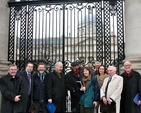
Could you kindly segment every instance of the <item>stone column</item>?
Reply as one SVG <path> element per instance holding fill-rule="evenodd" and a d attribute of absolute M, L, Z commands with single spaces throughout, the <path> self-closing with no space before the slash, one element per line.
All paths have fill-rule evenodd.
<path fill-rule="evenodd" d="M 7 4 L 8 0 L 0 0 L 0 78 L 3 74 L 4 76 L 7 72 L 8 67 L 9 63 L 7 60 L 8 52 L 8 36 L 9 20 L 9 9 Z M 0 109 L 1 107 L 1 94 L 0 96 Z"/>
<path fill-rule="evenodd" d="M 9 12 L 8 3 L 7 5 L 8 0 L 0 0 L 0 16 L 1 14 L 0 19 L 0 76 L 1 76 L 7 73 L 7 69 L 9 68 L 7 68 L 9 63 L 7 60 L 8 52 L 8 36 L 9 20 Z"/>
<path fill-rule="evenodd" d="M 127 60 L 131 61 L 133 69 L 141 73 L 141 0 L 125 0 L 125 56 L 126 56 L 125 60 Z"/>

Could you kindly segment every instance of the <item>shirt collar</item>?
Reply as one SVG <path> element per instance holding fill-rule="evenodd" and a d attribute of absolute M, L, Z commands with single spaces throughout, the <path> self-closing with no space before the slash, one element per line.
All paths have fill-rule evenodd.
<path fill-rule="evenodd" d="M 116 76 L 116 75 L 115 73 L 112 77 L 111 75 L 112 79 L 110 80 L 113 80 Z"/>
<path fill-rule="evenodd" d="M 32 74 L 30 73 L 27 71 L 26 70 L 27 75 L 28 75 Z"/>

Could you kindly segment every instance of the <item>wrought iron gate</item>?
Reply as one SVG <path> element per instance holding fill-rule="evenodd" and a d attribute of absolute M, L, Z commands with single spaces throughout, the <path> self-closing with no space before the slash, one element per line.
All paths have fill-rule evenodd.
<path fill-rule="evenodd" d="M 77 60 L 83 65 L 97 61 L 103 62 L 101 63 L 107 66 L 111 65 L 115 65 L 119 70 L 121 61 L 124 59 L 124 25 L 123 20 L 124 0 L 100 0 L 86 1 L 86 0 L 79 2 L 75 1 L 69 2 L 59 1 L 25 1 L 23 0 L 18 2 L 14 1 L 9 1 L 10 13 L 9 35 L 8 56 L 8 61 L 12 62 L 17 64 L 20 70 L 24 69 L 26 61 L 31 61 L 35 64 L 42 61 L 46 63 L 49 71 L 50 71 L 55 62 L 62 61 L 65 65 L 66 71 L 72 61 Z"/>

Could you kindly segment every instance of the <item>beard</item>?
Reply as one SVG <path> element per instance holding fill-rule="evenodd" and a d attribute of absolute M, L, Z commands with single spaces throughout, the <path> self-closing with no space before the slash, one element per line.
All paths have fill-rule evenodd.
<path fill-rule="evenodd" d="M 132 68 L 129 68 L 124 70 L 128 73 L 129 73 L 131 69 Z"/>

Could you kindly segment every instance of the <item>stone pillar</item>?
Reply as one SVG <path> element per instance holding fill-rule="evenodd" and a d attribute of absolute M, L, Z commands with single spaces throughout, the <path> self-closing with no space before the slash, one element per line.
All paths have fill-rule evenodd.
<path fill-rule="evenodd" d="M 131 61 L 133 69 L 141 73 L 141 0 L 125 0 L 125 56 L 126 56 L 125 60 L 127 60 Z"/>
<path fill-rule="evenodd" d="M 9 62 L 7 61 L 8 51 L 8 36 L 9 20 L 9 12 L 8 3 L 7 5 L 8 0 L 0 0 L 0 16 L 1 14 L 0 19 L 0 27 L 1 25 L 0 30 L 0 76 L 1 76 L 7 73 L 7 71 L 8 67 L 7 69 Z"/>
<path fill-rule="evenodd" d="M 9 63 L 7 60 L 8 52 L 8 36 L 9 20 L 9 12 L 8 3 L 7 5 L 8 0 L 0 0 L 0 16 L 1 14 L 0 19 L 0 78 L 3 74 L 4 76 L 7 72 L 8 67 Z M 1 94 L 0 96 L 0 109 L 1 107 Z"/>

